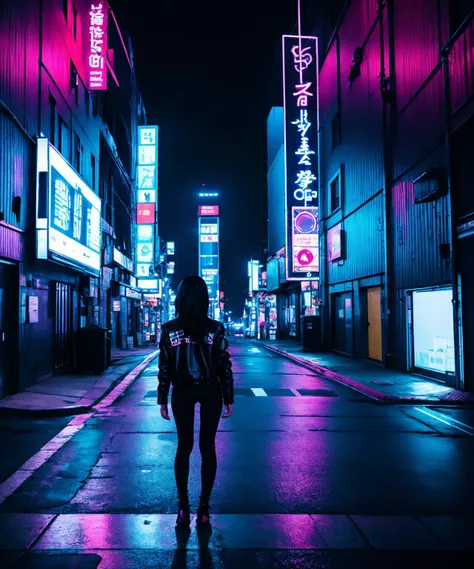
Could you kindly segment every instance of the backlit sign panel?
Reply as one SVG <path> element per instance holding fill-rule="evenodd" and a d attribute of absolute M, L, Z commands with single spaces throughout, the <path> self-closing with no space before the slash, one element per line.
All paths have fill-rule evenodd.
<path fill-rule="evenodd" d="M 88 52 L 87 62 L 88 74 L 88 90 L 107 90 L 107 59 L 108 15 L 108 6 L 106 2 L 98 2 L 96 3 L 91 3 L 90 8 L 88 22 L 89 25 L 88 32 L 87 48 Z"/>
<path fill-rule="evenodd" d="M 317 279 L 319 271 L 318 198 L 318 55 L 317 38 L 304 36 L 283 36 L 283 80 L 284 90 L 285 162 L 286 224 L 286 233 L 287 259 L 286 274 L 287 280 Z"/>
<path fill-rule="evenodd" d="M 167 242 L 166 251 L 167 249 L 167 255 L 172 256 L 176 255 L 175 254 L 175 242 Z"/>
<path fill-rule="evenodd" d="M 155 204 L 151 203 L 149 204 L 145 204 L 137 203 L 137 224 L 154 224 L 155 220 Z"/>
<path fill-rule="evenodd" d="M 293 257 L 292 262 L 292 273 L 298 275 L 307 275 L 319 272 L 319 238 L 318 211 L 318 207 L 305 207 L 307 208 L 292 207 L 292 231 L 291 233 Z"/>
<path fill-rule="evenodd" d="M 199 210 L 198 214 L 200 217 L 207 216 L 219 216 L 219 206 L 199 206 Z"/>
<path fill-rule="evenodd" d="M 157 214 L 158 172 L 158 126 L 138 126 L 138 155 L 136 205 L 137 231 L 136 248 L 136 276 L 140 278 L 153 276 L 155 271 L 154 245 L 157 234 Z"/>
<path fill-rule="evenodd" d="M 56 261 L 71 265 L 95 275 L 100 274 L 101 264 L 101 200 L 85 183 L 56 149 L 44 139 L 40 139 L 43 143 L 38 146 L 38 163 L 37 228 L 37 257 Z"/>
<path fill-rule="evenodd" d="M 204 215 L 198 217 L 199 249 L 199 274 L 205 281 L 208 287 L 210 302 L 210 317 L 215 318 L 219 308 L 219 217 L 209 217 L 208 207 L 212 207 L 212 211 L 218 211 L 218 206 L 201 206 L 198 212 L 204 211 Z"/>
<path fill-rule="evenodd" d="M 331 262 L 342 258 L 342 238 L 341 223 L 338 223 L 337 225 L 331 228 L 327 232 L 327 257 L 329 262 Z"/>

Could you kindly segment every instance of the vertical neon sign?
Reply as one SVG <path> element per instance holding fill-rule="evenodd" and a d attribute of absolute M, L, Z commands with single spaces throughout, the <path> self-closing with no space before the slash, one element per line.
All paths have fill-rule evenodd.
<path fill-rule="evenodd" d="M 318 57 L 317 38 L 305 36 L 282 36 L 283 62 L 285 147 L 286 241 L 286 280 L 305 280 L 319 278 L 319 227 L 318 204 L 318 129 L 319 125 L 318 78 Z"/>
<path fill-rule="evenodd" d="M 136 277 L 140 279 L 148 279 L 155 274 L 155 252 L 154 248 L 157 236 L 157 225 L 156 210 L 158 187 L 158 126 L 138 126 L 138 157 L 136 206 L 137 224 Z"/>
<path fill-rule="evenodd" d="M 88 56 L 88 86 L 89 90 L 107 90 L 107 62 L 106 58 L 107 46 L 108 16 L 108 8 L 106 3 L 101 3 L 97 4 L 91 4 L 89 15 Z"/>

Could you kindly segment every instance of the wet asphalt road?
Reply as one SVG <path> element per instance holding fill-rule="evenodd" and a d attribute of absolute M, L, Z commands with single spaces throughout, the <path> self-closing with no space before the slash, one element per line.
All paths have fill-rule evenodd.
<path fill-rule="evenodd" d="M 217 438 L 218 472 L 213 498 L 214 529 L 211 535 L 191 529 L 190 535 L 175 534 L 176 497 L 173 468 L 176 439 L 174 422 L 162 421 L 156 402 L 156 360 L 114 405 L 91 417 L 83 428 L 0 505 L 1 567 L 147 568 L 154 567 L 217 569 L 280 567 L 345 569 L 396 567 L 466 567 L 462 553 L 435 551 L 460 534 L 473 534 L 471 496 L 474 467 L 474 437 L 408 407 L 379 405 L 340 385 L 318 378 L 315 374 L 246 341 L 232 341 L 236 398 L 233 418 L 221 421 Z M 0 472 L 2 480 L 66 425 L 69 419 L 51 420 L 1 419 L 2 451 L 12 455 Z M 191 462 L 190 493 L 193 505 L 198 505 L 200 456 L 196 443 Z M 4 445 L 4 439 L 13 429 L 23 431 L 24 442 L 15 453 L 14 444 Z M 465 420 L 471 421 L 473 413 L 463 412 Z M 462 536 L 456 550 L 465 546 Z"/>

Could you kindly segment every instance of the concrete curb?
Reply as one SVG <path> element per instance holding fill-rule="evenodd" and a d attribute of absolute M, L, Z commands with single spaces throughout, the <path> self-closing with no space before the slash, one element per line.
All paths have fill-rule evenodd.
<path fill-rule="evenodd" d="M 120 376 L 107 386 L 103 393 L 88 405 L 76 405 L 64 406 L 56 408 L 40 409 L 30 409 L 10 407 L 0 407 L 0 417 L 20 417 L 43 418 L 66 417 L 73 415 L 78 415 L 90 412 L 111 392 L 118 386 L 137 365 L 145 364 L 144 369 L 152 361 L 158 357 L 158 350 L 143 357 L 139 363 L 135 362 L 128 365 L 126 370 Z M 138 379 L 143 371 L 143 369 L 134 379 Z"/>
<path fill-rule="evenodd" d="M 271 346 L 254 339 L 254 343 L 270 351 L 288 359 L 319 374 L 322 377 L 350 388 L 379 403 L 392 404 L 420 405 L 453 406 L 466 406 L 470 407 L 474 406 L 474 402 L 470 401 L 433 399 L 426 399 L 413 397 L 389 395 L 374 389 L 364 384 L 347 377 L 341 375 L 319 365 L 292 354 L 275 346 Z"/>

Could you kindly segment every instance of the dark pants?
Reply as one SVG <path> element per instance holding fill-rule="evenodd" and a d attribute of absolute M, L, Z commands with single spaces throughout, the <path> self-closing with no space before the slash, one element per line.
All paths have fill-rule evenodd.
<path fill-rule="evenodd" d="M 175 386 L 172 391 L 171 401 L 172 409 L 177 428 L 178 438 L 178 446 L 175 461 L 175 474 L 179 500 L 185 501 L 187 499 L 190 455 L 192 451 L 194 442 L 194 409 L 197 402 L 201 403 L 200 412 L 201 421 L 199 443 L 202 459 L 201 479 L 202 485 L 201 499 L 204 504 L 209 501 L 216 475 L 217 465 L 215 439 L 223 405 L 221 384 L 213 383 L 208 385 L 190 386 Z"/>

